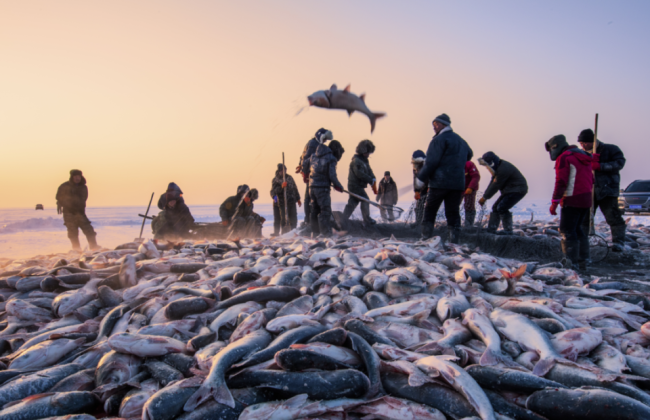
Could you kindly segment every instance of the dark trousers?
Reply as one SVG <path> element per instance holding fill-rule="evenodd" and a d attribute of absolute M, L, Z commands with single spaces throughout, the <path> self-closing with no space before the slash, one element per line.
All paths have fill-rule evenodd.
<path fill-rule="evenodd" d="M 382 206 L 387 206 L 387 208 L 380 208 L 380 212 L 382 220 L 393 221 L 394 219 L 394 214 L 392 208 L 392 204 L 386 204 L 382 203 L 381 202 Z"/>
<path fill-rule="evenodd" d="M 87 238 L 89 242 L 94 241 L 96 234 L 92 226 L 90 221 L 85 214 L 86 213 L 74 214 L 64 212 L 63 215 L 64 224 L 67 228 L 68 238 L 72 240 L 78 240 L 79 235 L 78 230 L 81 229 L 84 234 Z"/>
<path fill-rule="evenodd" d="M 625 226 L 625 222 L 623 218 L 623 214 L 618 206 L 618 197 L 606 197 L 602 199 L 594 201 L 594 207 L 596 212 L 599 207 L 603 214 L 607 223 L 610 227 Z M 583 230 L 588 233 L 589 232 L 590 216 L 589 214 L 581 226 Z"/>
<path fill-rule="evenodd" d="M 364 222 L 370 220 L 370 216 L 369 203 L 365 201 L 360 200 L 350 195 L 346 206 L 344 210 L 343 214 L 346 219 L 350 217 L 358 205 L 360 205 L 362 216 Z M 350 191 L 369 200 L 367 193 L 364 190 Z"/>
<path fill-rule="evenodd" d="M 445 214 L 447 221 L 447 226 L 450 228 L 455 228 L 460 229 L 461 225 L 460 208 L 464 190 L 439 189 L 429 188 L 427 195 L 427 199 L 424 211 L 424 223 L 435 223 L 437 212 L 444 201 L 445 207 Z"/>
<path fill-rule="evenodd" d="M 526 194 L 514 193 L 508 193 L 506 194 L 501 194 L 494 204 L 492 208 L 493 211 L 497 212 L 500 216 L 509 215 L 510 211 Z"/>
<path fill-rule="evenodd" d="M 331 235 L 331 226 L 330 221 L 332 216 L 331 203 L 331 192 L 329 187 L 311 187 L 309 193 L 311 204 L 311 222 L 312 230 L 315 234 L 319 232 L 326 236 Z"/>
<path fill-rule="evenodd" d="M 309 225 L 311 218 L 311 212 L 310 193 L 309 184 L 306 184 L 304 198 L 305 196 L 304 205 L 304 211 L 305 217 L 304 222 Z"/>
<path fill-rule="evenodd" d="M 297 214 L 296 203 L 288 202 L 288 217 L 290 229 L 288 227 L 284 216 L 285 210 L 284 203 L 281 201 L 273 204 L 274 222 L 274 233 L 278 234 L 281 230 L 283 234 L 287 232 L 291 229 L 295 229 L 297 225 Z"/>
<path fill-rule="evenodd" d="M 587 219 L 587 229 L 588 229 L 588 223 L 590 208 L 566 207 L 567 206 L 561 208 L 560 221 L 560 231 L 562 239 L 568 241 L 575 241 L 587 237 L 587 231 L 583 230 L 584 222 Z"/>

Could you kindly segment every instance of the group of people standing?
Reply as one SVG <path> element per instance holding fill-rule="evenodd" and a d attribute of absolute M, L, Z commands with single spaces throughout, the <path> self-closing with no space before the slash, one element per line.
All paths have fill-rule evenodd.
<path fill-rule="evenodd" d="M 611 229 L 614 251 L 624 250 L 626 225 L 618 205 L 620 173 L 625 164 L 625 157 L 618 146 L 599 142 L 589 128 L 578 135 L 579 147 L 568 143 L 564 135 L 556 135 L 544 144 L 555 166 L 555 185 L 550 213 L 555 216 L 560 205 L 560 229 L 565 266 L 575 265 L 584 268 L 589 260 L 590 209 L 600 208 Z M 434 134 L 426 153 L 419 149 L 412 154 L 415 223 L 422 226 L 422 240 L 432 237 L 437 214 L 443 202 L 448 232 L 448 241 L 459 244 L 461 232 L 460 204 L 464 202 L 466 228 L 475 225 L 476 199 L 481 175 L 472 161 L 473 152 L 468 143 L 452 129 L 450 116 L 442 113 L 432 121 Z M 345 192 L 335 170 L 345 151 L 329 129 L 320 128 L 305 146 L 296 170 L 305 183 L 304 204 L 306 233 L 327 237 L 332 234 L 331 188 L 339 192 Z M 350 195 L 342 215 L 344 224 L 360 205 L 363 226 L 369 227 L 377 222 L 370 217 L 369 199 L 366 189 L 370 186 L 378 202 L 385 206 L 381 210 L 382 219 L 390 221 L 394 219 L 391 208 L 398 200 L 398 188 L 387 170 L 379 185 L 368 160 L 376 149 L 371 140 L 362 140 L 357 146 L 350 162 L 347 189 Z M 493 204 L 486 231 L 503 235 L 513 234 L 513 216 L 511 210 L 528 192 L 527 180 L 517 167 L 490 151 L 477 160 L 492 176 L 483 196 L 477 202 L 482 206 L 500 191 L 500 196 Z M 73 248 L 80 249 L 78 229 L 85 234 L 91 249 L 97 249 L 96 234 L 85 213 L 88 190 L 82 171 L 70 170 L 70 179 L 59 187 L 56 197 L 58 214 L 62 213 Z M 259 196 L 258 191 L 244 184 L 239 186 L 235 195 L 227 198 L 220 207 L 221 224 L 237 236 L 260 237 L 264 218 L 254 212 L 254 202 Z M 161 211 L 152 221 L 152 228 L 157 238 L 186 235 L 195 223 L 179 186 L 172 182 L 159 198 L 158 206 Z M 297 227 L 297 208 L 303 204 L 296 183 L 283 164 L 278 164 L 270 192 L 273 201 L 274 236 Z"/>

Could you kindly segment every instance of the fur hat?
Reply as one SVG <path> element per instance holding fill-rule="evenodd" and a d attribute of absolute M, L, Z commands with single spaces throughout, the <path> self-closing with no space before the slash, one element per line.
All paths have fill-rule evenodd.
<path fill-rule="evenodd" d="M 249 195 L 249 196 L 252 202 L 253 201 L 259 198 L 259 194 L 257 189 L 251 189 Z"/>
<path fill-rule="evenodd" d="M 500 158 L 494 153 L 490 151 L 488 152 L 487 152 L 478 160 L 481 165 L 489 167 L 493 169 L 494 170 L 499 166 L 500 162 Z"/>
<path fill-rule="evenodd" d="M 281 163 L 278 163 L 277 168 L 277 172 L 281 172 L 284 168 L 284 171 L 286 171 L 286 166 Z"/>
<path fill-rule="evenodd" d="M 74 169 L 70 170 L 70 177 L 72 177 L 76 175 L 83 176 L 82 171 L 77 169 Z"/>
<path fill-rule="evenodd" d="M 371 140 L 363 140 L 357 145 L 356 149 L 356 153 L 360 155 L 363 155 L 367 153 L 374 153 L 375 149 L 375 147 Z"/>
<path fill-rule="evenodd" d="M 334 140 L 330 142 L 329 147 L 337 161 L 341 161 L 340 160 L 342 156 L 345 151 L 340 142 L 336 140 Z"/>
<path fill-rule="evenodd" d="M 451 123 L 450 117 L 447 114 L 443 113 L 435 118 L 434 121 L 434 122 L 438 122 L 446 126 L 449 126 Z"/>
<path fill-rule="evenodd" d="M 244 184 L 237 187 L 237 195 L 242 195 L 246 193 L 250 189 L 248 185 Z"/>
<path fill-rule="evenodd" d="M 384 176 L 390 176 L 390 171 L 385 171 Z"/>
<path fill-rule="evenodd" d="M 324 128 L 320 128 L 315 134 L 315 138 L 319 143 L 323 144 L 327 141 L 333 139 L 333 135 L 331 131 Z"/>

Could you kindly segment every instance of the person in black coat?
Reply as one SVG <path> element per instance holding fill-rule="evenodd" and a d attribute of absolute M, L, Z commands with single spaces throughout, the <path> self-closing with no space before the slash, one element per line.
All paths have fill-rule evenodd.
<path fill-rule="evenodd" d="M 311 212 L 311 230 L 314 235 L 322 234 L 325 238 L 332 235 L 331 220 L 332 216 L 331 203 L 331 186 L 338 192 L 343 192 L 343 187 L 337 177 L 336 170 L 337 164 L 345 151 L 340 142 L 333 140 L 328 147 L 323 144 L 319 145 L 316 151 L 310 158 L 309 190 L 312 209 Z"/>
<path fill-rule="evenodd" d="M 83 176 L 82 171 L 75 169 L 70 171 L 70 176 L 69 180 L 60 185 L 57 191 L 56 197 L 57 203 L 57 214 L 63 214 L 63 218 L 73 249 L 77 251 L 81 250 L 78 231 L 80 228 L 86 237 L 91 250 L 95 250 L 101 248 L 97 245 L 96 238 L 96 233 L 85 213 L 86 203 L 88 196 L 88 189 L 86 184 L 86 180 Z"/>
<path fill-rule="evenodd" d="M 620 171 L 624 168 L 626 160 L 622 151 L 618 146 L 611 144 L 606 144 L 599 141 L 596 151 L 594 151 L 594 132 L 590 129 L 585 129 L 579 134 L 578 141 L 584 151 L 592 154 L 592 168 L 595 172 L 594 195 L 593 212 L 600 208 L 611 231 L 613 244 L 612 251 L 619 252 L 624 250 L 626 226 L 623 216 L 623 212 L 618 208 L 618 198 L 620 190 Z M 583 222 L 582 230 L 589 233 L 589 218 Z"/>
<path fill-rule="evenodd" d="M 161 211 L 152 221 L 152 229 L 155 239 L 163 239 L 168 238 L 172 239 L 179 238 L 186 238 L 194 225 L 194 219 L 182 196 L 182 191 L 175 182 L 170 182 L 166 192 L 161 195 L 158 201 L 158 206 Z"/>
<path fill-rule="evenodd" d="M 233 216 L 237 207 L 242 201 L 244 196 L 250 189 L 248 185 L 244 184 L 239 186 L 238 186 L 236 195 L 228 197 L 221 205 L 219 211 L 220 216 L 222 220 L 222 224 L 227 227 L 230 222 Z"/>
<path fill-rule="evenodd" d="M 481 206 L 498 192 L 502 192 L 500 196 L 494 204 L 491 212 L 487 230 L 488 233 L 496 233 L 500 223 L 504 224 L 502 234 L 513 234 L 513 217 L 510 210 L 528 193 L 528 187 L 526 179 L 514 165 L 507 161 L 500 159 L 494 152 L 487 152 L 479 160 L 480 164 L 486 167 L 491 174 L 492 178 L 483 196 L 478 202 Z"/>
<path fill-rule="evenodd" d="M 389 221 L 394 221 L 394 216 L 392 208 L 397 203 L 398 197 L 397 185 L 390 175 L 390 171 L 385 171 L 384 178 L 380 181 L 377 194 L 377 201 L 382 205 L 388 206 L 388 211 L 381 207 L 380 211 L 382 219 Z"/>
<path fill-rule="evenodd" d="M 309 195 L 310 158 L 316 151 L 319 145 L 325 145 L 326 142 L 333 139 L 333 135 L 331 131 L 321 127 L 315 134 L 313 138 L 309 140 L 305 146 L 298 165 L 296 169 L 296 174 L 301 174 L 304 183 L 306 184 L 304 210 L 305 217 L 304 221 L 305 225 L 310 224 L 311 216 L 311 205 Z"/>
<path fill-rule="evenodd" d="M 428 148 L 424 165 L 418 174 L 417 179 L 422 185 L 428 182 L 428 190 L 423 222 L 422 239 L 432 238 L 435 219 L 440 206 L 444 202 L 450 243 L 458 243 L 460 239 L 460 230 L 461 224 L 460 207 L 465 189 L 465 163 L 473 158 L 473 153 L 466 141 L 452 130 L 449 116 L 441 113 L 432 123 L 435 134 Z"/>
<path fill-rule="evenodd" d="M 421 224 L 423 220 L 425 204 L 428 190 L 428 186 L 417 179 L 417 175 L 424 165 L 426 158 L 426 156 L 424 152 L 420 150 L 416 150 L 412 156 L 413 186 L 415 205 L 415 227 Z"/>

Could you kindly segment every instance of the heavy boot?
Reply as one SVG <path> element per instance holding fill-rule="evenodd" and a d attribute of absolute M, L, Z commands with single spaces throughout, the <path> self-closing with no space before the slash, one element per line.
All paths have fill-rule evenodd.
<path fill-rule="evenodd" d="M 498 232 L 497 234 L 502 235 L 512 235 L 513 233 L 513 216 L 511 212 L 507 212 L 500 215 L 502 223 L 503 229 L 503 230 Z"/>
<path fill-rule="evenodd" d="M 587 269 L 588 265 L 591 263 L 590 256 L 590 249 L 589 238 L 585 236 L 584 238 L 579 238 L 579 247 L 578 262 L 579 270 L 583 271 Z"/>
<path fill-rule="evenodd" d="M 567 240 L 562 240 L 561 243 L 562 250 L 564 257 L 561 262 L 564 268 L 569 269 L 573 268 L 573 265 L 578 262 L 579 258 L 579 240 L 573 240 L 571 241 Z"/>
<path fill-rule="evenodd" d="M 465 214 L 465 227 L 472 227 L 474 224 L 476 213 L 476 211 L 466 211 Z"/>
<path fill-rule="evenodd" d="M 320 230 L 319 225 L 318 216 L 312 213 L 311 216 L 311 225 L 310 223 L 311 229 L 311 233 L 312 233 L 314 237 L 320 234 Z"/>
<path fill-rule="evenodd" d="M 460 229 L 454 228 L 448 228 L 448 242 L 454 244 L 460 244 L 460 237 L 461 233 Z"/>
<path fill-rule="evenodd" d="M 421 240 L 427 240 L 434 236 L 433 235 L 434 224 L 431 222 L 427 222 L 423 221 L 422 224 L 422 229 Z"/>
<path fill-rule="evenodd" d="M 490 217 L 488 223 L 487 229 L 487 233 L 490 233 L 495 234 L 500 224 L 501 220 L 500 219 L 500 215 L 495 211 L 490 212 Z"/>
<path fill-rule="evenodd" d="M 81 247 L 80 242 L 78 236 L 76 237 L 69 237 L 70 240 L 72 245 L 72 249 L 75 251 L 81 251 Z"/>
<path fill-rule="evenodd" d="M 87 235 L 87 240 L 91 251 L 92 250 L 93 251 L 102 248 L 97 244 L 96 239 L 96 235 Z"/>
<path fill-rule="evenodd" d="M 625 248 L 625 240 L 626 224 L 617 226 L 613 226 L 610 228 L 611 230 L 613 244 L 612 247 L 612 251 L 617 252 L 623 252 Z"/>
<path fill-rule="evenodd" d="M 355 207 L 351 206 L 350 204 L 346 204 L 346 205 L 343 212 L 343 220 L 348 221 L 354 211 Z"/>
<path fill-rule="evenodd" d="M 320 217 L 319 219 L 319 226 L 320 234 L 324 237 L 331 237 L 332 235 L 332 230 L 330 220 L 320 220 Z"/>

